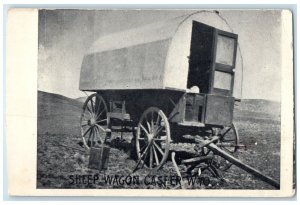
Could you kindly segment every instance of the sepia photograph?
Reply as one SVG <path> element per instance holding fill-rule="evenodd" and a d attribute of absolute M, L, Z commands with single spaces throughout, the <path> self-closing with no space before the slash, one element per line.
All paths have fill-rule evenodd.
<path fill-rule="evenodd" d="M 281 91 L 283 45 L 283 10 L 116 10 L 40 9 L 38 13 L 37 125 L 37 142 L 36 189 L 197 189 L 280 190 L 281 160 Z"/>

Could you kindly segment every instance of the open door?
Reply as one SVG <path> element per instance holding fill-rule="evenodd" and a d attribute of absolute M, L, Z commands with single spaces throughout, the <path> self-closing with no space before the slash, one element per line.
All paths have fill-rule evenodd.
<path fill-rule="evenodd" d="M 212 76 L 212 80 L 211 93 L 224 95 L 227 96 L 232 96 L 234 80 L 235 64 L 236 60 L 237 40 L 238 35 L 220 30 L 216 30 L 215 35 L 215 50 L 214 71 Z"/>
<path fill-rule="evenodd" d="M 232 96 L 234 77 L 234 71 L 236 58 L 237 40 L 237 35 L 235 34 L 219 30 L 215 28 L 199 22 L 193 21 L 190 51 L 188 82 L 186 87 L 198 86 L 200 90 L 200 93 L 213 94 L 218 94 L 228 96 Z"/>
<path fill-rule="evenodd" d="M 200 90 L 200 93 L 209 93 L 210 89 L 211 72 L 213 68 L 214 48 L 214 36 L 215 30 L 213 27 L 194 21 L 193 22 L 190 51 L 189 64 L 188 82 L 187 87 L 190 88 L 193 86 L 198 86 Z"/>

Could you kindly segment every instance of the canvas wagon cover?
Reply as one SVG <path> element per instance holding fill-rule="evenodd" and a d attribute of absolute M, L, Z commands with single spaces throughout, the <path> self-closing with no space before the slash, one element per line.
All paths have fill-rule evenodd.
<path fill-rule="evenodd" d="M 190 46 L 191 42 L 192 22 L 193 20 L 215 27 L 222 30 L 232 32 L 226 21 L 213 11 L 201 11 L 195 13 L 156 23 L 151 24 L 141 27 L 120 32 L 101 37 L 94 43 L 86 54 L 83 59 L 80 77 L 80 90 L 100 90 L 123 89 L 167 89 L 186 90 L 189 64 Z M 236 67 L 238 71 L 241 66 L 241 57 L 238 49 Z"/>

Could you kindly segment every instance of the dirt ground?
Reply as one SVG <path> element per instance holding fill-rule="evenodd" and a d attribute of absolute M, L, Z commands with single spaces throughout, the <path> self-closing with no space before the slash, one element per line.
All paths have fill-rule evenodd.
<path fill-rule="evenodd" d="M 89 154 L 87 150 L 80 146 L 80 116 L 82 103 L 78 101 L 60 96 L 43 92 L 39 92 L 38 109 L 38 128 L 37 173 L 37 188 L 127 188 L 134 189 L 138 188 L 149 189 L 172 189 L 181 188 L 175 183 L 158 183 L 157 177 L 154 181 L 148 175 L 148 170 L 144 169 L 131 173 L 137 162 L 130 156 L 130 144 L 131 134 L 126 134 L 122 143 L 111 147 L 107 169 L 104 171 L 99 171 L 88 168 Z M 234 113 L 235 123 L 238 129 L 240 137 L 240 143 L 247 146 L 239 150 L 238 158 L 245 163 L 254 167 L 279 182 L 280 176 L 280 117 L 277 112 L 270 113 L 260 109 L 259 112 L 247 108 L 252 107 L 244 104 L 236 108 Z M 273 187 L 263 182 L 235 166 L 233 166 L 227 171 L 222 173 L 223 179 L 213 177 L 208 173 L 201 173 L 201 179 L 209 178 L 209 183 L 188 183 L 188 179 L 184 180 L 185 188 L 192 189 L 274 189 Z M 152 175 L 164 177 L 169 177 L 177 175 L 175 169 L 171 161 L 167 161 L 163 168 Z M 123 176 L 123 180 L 116 180 L 115 183 L 109 183 L 108 177 L 117 177 Z M 120 133 L 114 133 L 113 139 L 120 137 Z M 188 149 L 191 144 L 182 144 Z M 249 105 L 260 101 L 247 102 Z M 134 183 L 133 177 L 140 178 Z M 183 165 L 179 165 L 180 170 L 184 169 Z"/>

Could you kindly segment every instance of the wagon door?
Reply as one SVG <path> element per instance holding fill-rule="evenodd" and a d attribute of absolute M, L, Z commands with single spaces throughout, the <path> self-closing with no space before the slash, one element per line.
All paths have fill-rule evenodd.
<path fill-rule="evenodd" d="M 232 94 L 234 75 L 234 70 L 236 57 L 237 35 L 235 34 L 219 30 L 215 28 L 199 22 L 193 21 L 193 22 L 190 51 L 189 70 L 187 87 L 198 86 L 201 93 L 211 93 L 231 96 Z"/>
<path fill-rule="evenodd" d="M 218 125 L 230 126 L 233 120 L 234 98 L 232 97 L 234 81 L 234 72 L 236 56 L 237 42 L 237 35 L 235 34 L 215 29 L 214 34 L 214 44 L 213 48 L 214 50 L 212 67 L 211 71 L 210 90 L 209 94 L 206 95 L 205 110 L 205 118 L 204 120 L 205 124 Z"/>
<path fill-rule="evenodd" d="M 210 87 L 210 79 L 212 74 L 211 72 L 213 67 L 214 47 L 214 36 L 215 30 L 213 27 L 194 21 L 193 22 L 193 26 L 191 40 L 190 53 L 189 66 L 188 83 L 187 87 L 190 88 L 193 86 L 198 86 L 201 93 L 209 93 Z"/>
<path fill-rule="evenodd" d="M 200 93 L 196 96 L 202 96 L 203 102 L 194 105 L 191 107 L 200 107 L 198 113 L 195 114 L 195 110 L 192 111 L 194 118 L 198 117 L 201 122 L 212 125 L 230 125 L 232 122 L 233 114 L 234 98 L 232 97 L 234 77 L 234 72 L 236 55 L 237 39 L 237 35 L 229 32 L 222 31 L 210 26 L 194 21 L 193 23 L 191 40 L 190 55 L 188 82 L 188 88 L 195 86 L 199 86 Z M 187 98 L 191 98 L 192 94 L 189 94 Z M 186 120 L 190 120 L 187 115 Z M 188 111 L 188 105 L 186 109 Z"/>

